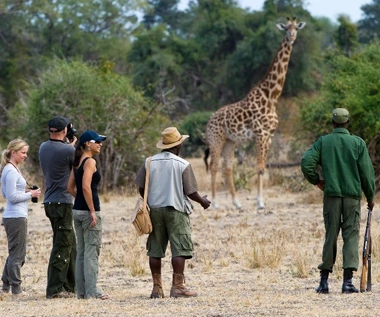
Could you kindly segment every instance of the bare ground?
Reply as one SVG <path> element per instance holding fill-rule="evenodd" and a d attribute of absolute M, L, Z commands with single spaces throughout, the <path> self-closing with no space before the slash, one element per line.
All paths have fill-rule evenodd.
<path fill-rule="evenodd" d="M 380 276 L 378 261 L 379 253 L 379 217 L 375 210 L 373 217 L 372 232 L 373 239 L 372 292 L 346 295 L 341 294 L 342 274 L 340 253 L 334 272 L 329 280 L 330 294 L 321 296 L 313 292 L 319 281 L 317 266 L 320 261 L 324 232 L 322 216 L 322 197 L 316 188 L 310 188 L 306 191 L 295 193 L 282 184 L 267 186 L 265 190 L 266 211 L 257 212 L 254 191 L 240 190 L 238 196 L 243 206 L 242 210 L 232 209 L 231 198 L 223 188 L 218 188 L 219 210 L 203 210 L 198 205 L 191 217 L 192 225 L 192 235 L 195 246 L 194 258 L 188 261 L 185 273 L 188 287 L 198 292 L 198 297 L 189 299 L 177 299 L 167 298 L 155 300 L 148 299 L 152 287 L 145 247 L 146 236 L 136 237 L 133 226 L 129 222 L 130 213 L 138 196 L 124 197 L 112 195 L 103 196 L 101 201 L 104 228 L 98 285 L 111 296 L 110 300 L 45 299 L 46 273 L 52 238 L 49 222 L 45 215 L 41 204 L 32 204 L 28 222 L 29 231 L 26 263 L 22 270 L 23 286 L 30 296 L 24 299 L 15 299 L 7 294 L 0 297 L 0 316 L 244 316 L 380 316 L 379 286 Z M 199 160 L 191 160 L 200 185 L 200 193 L 210 195 L 208 176 Z M 168 249 L 163 268 L 164 292 L 169 295 L 171 283 L 170 251 Z M 6 239 L 4 229 L 0 227 L 0 265 L 2 269 L 7 254 Z M 363 238 L 366 218 L 364 203 L 362 210 L 361 243 Z M 359 287 L 361 265 L 359 271 L 354 277 L 354 284 Z M 4 205 L 4 200 L 0 200 L 0 207 Z"/>

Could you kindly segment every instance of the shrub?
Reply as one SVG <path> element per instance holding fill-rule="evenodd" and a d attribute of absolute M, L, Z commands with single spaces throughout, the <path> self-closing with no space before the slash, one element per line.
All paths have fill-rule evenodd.
<path fill-rule="evenodd" d="M 78 137 L 84 130 L 91 129 L 107 136 L 107 140 L 104 142 L 98 165 L 103 177 L 102 189 L 114 189 L 133 184 L 133 178 L 143 159 L 150 153 L 158 139 L 161 128 L 168 120 L 161 115 L 157 104 L 151 104 L 143 97 L 141 93 L 133 89 L 128 78 L 114 73 L 110 62 L 106 62 L 98 67 L 89 65 L 80 61 L 67 61 L 56 59 L 48 63 L 46 70 L 42 72 L 38 81 L 30 83 L 29 89 L 9 114 L 12 125 L 12 135 L 24 135 L 30 145 L 30 157 L 35 166 L 38 167 L 38 145 L 48 138 L 47 124 L 49 119 L 56 115 L 61 115 L 69 118 L 78 132 Z M 23 125 L 18 124 L 23 121 Z"/>
<path fill-rule="evenodd" d="M 183 134 L 187 134 L 190 136 L 188 140 L 183 143 L 182 155 L 187 156 L 191 156 L 196 157 L 201 155 L 202 147 L 205 147 L 206 140 L 205 139 L 205 135 L 207 123 L 212 113 L 213 112 L 196 112 L 186 116 L 179 128 L 180 132 Z"/>

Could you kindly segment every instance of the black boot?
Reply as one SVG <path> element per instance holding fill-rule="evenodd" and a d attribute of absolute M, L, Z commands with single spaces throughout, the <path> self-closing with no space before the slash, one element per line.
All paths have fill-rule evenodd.
<path fill-rule="evenodd" d="M 342 293 L 347 293 L 345 294 L 352 293 L 358 293 L 358 291 L 352 283 L 352 279 L 353 275 L 352 269 L 344 269 L 343 282 L 342 289 Z"/>
<path fill-rule="evenodd" d="M 321 278 L 320 280 L 320 284 L 316 289 L 315 291 L 318 293 L 323 294 L 328 294 L 329 292 L 328 285 L 328 281 L 329 271 L 327 270 L 321 270 L 320 273 Z"/>

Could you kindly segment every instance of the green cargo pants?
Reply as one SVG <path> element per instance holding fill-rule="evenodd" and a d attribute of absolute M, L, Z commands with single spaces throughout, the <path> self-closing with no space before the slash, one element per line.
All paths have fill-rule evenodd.
<path fill-rule="evenodd" d="M 359 261 L 358 249 L 360 226 L 360 200 L 351 198 L 341 197 L 334 197 L 324 196 L 323 213 L 325 228 L 325 239 L 322 256 L 322 262 L 318 267 L 319 270 L 327 270 L 332 272 L 336 260 L 337 250 L 337 241 L 340 229 L 342 229 L 343 247 L 343 269 L 351 269 L 357 272 Z"/>
<path fill-rule="evenodd" d="M 60 203 L 45 203 L 44 206 L 46 215 L 50 220 L 53 232 L 53 245 L 48 266 L 46 297 L 50 298 L 59 293 L 64 291 L 75 292 L 75 273 L 76 249 L 76 241 L 72 217 L 72 204 Z"/>

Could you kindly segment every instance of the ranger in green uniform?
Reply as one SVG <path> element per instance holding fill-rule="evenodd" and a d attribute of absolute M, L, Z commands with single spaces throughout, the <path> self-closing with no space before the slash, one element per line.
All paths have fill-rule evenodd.
<path fill-rule="evenodd" d="M 349 112 L 343 108 L 337 108 L 332 111 L 332 122 L 334 129 L 332 133 L 321 137 L 305 153 L 301 162 L 301 169 L 306 179 L 312 184 L 317 186 L 324 191 L 323 214 L 326 233 L 322 256 L 322 262 L 318 267 L 321 274 L 320 286 L 315 291 L 319 293 L 328 293 L 328 276 L 333 269 L 337 253 L 337 240 L 340 229 L 342 229 L 343 247 L 343 265 L 344 273 L 343 277 L 342 293 L 357 293 L 358 291 L 352 283 L 353 271 L 357 271 L 359 262 L 358 253 L 360 222 L 360 212 L 362 191 L 367 199 L 368 207 L 372 210 L 374 206 L 375 184 L 374 170 L 364 140 L 349 133 L 347 129 L 349 122 Z M 318 171 L 319 166 L 322 170 L 322 176 Z"/>

